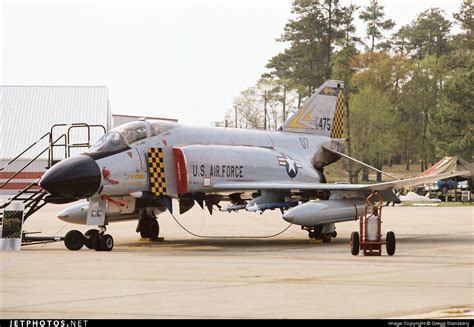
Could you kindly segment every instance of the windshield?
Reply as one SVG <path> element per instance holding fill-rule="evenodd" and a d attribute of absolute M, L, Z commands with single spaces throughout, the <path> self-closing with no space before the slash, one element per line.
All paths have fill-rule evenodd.
<path fill-rule="evenodd" d="M 141 121 L 137 121 L 122 125 L 116 128 L 102 136 L 89 150 L 90 153 L 105 152 L 119 152 L 128 149 L 130 144 L 131 144 L 146 138 L 147 136 L 147 130 L 150 129 L 151 130 L 145 122 Z M 155 135 L 154 130 L 149 135 Z"/>
<path fill-rule="evenodd" d="M 127 149 L 128 147 L 123 136 L 119 133 L 115 131 L 110 131 L 101 137 L 88 151 L 92 153 L 97 152 L 116 152 Z"/>

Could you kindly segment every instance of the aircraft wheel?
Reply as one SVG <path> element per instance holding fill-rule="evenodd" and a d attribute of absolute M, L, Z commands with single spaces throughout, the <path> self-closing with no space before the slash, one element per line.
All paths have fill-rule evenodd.
<path fill-rule="evenodd" d="M 84 242 L 85 246 L 89 249 L 94 249 L 94 238 L 99 234 L 99 230 L 95 229 L 91 229 L 87 231 L 86 231 L 84 235 Z"/>
<path fill-rule="evenodd" d="M 396 247 L 396 240 L 395 235 L 393 231 L 389 231 L 386 236 L 386 250 L 388 255 L 390 256 L 394 255 Z"/>
<path fill-rule="evenodd" d="M 338 237 L 337 236 L 337 232 L 335 231 L 334 231 L 331 233 L 331 237 L 334 238 Z"/>
<path fill-rule="evenodd" d="M 323 240 L 324 236 L 322 232 L 322 227 L 320 224 L 319 226 L 315 226 L 314 229 L 314 239 L 319 240 Z"/>
<path fill-rule="evenodd" d="M 322 239 L 323 243 L 330 243 L 331 241 L 331 234 L 333 233 L 323 233 L 322 235 Z"/>
<path fill-rule="evenodd" d="M 316 226 L 314 227 L 314 231 L 316 235 L 322 234 L 322 232 L 323 226 L 321 225 Z"/>
<path fill-rule="evenodd" d="M 159 231 L 159 224 L 157 220 L 153 218 L 153 219 L 150 225 L 150 237 L 152 240 L 156 240 L 158 239 Z"/>
<path fill-rule="evenodd" d="M 351 251 L 352 255 L 356 255 L 355 256 L 359 254 L 360 246 L 360 244 L 359 233 L 354 231 L 354 232 L 351 233 L 350 241 Z"/>
<path fill-rule="evenodd" d="M 314 231 L 309 231 L 308 234 L 309 238 L 313 239 L 314 237 L 315 239 L 315 235 Z"/>
<path fill-rule="evenodd" d="M 112 250 L 114 245 L 114 241 L 111 235 L 107 234 L 104 234 L 100 239 L 100 247 L 102 251 L 110 251 Z"/>
<path fill-rule="evenodd" d="M 67 249 L 74 251 L 80 250 L 83 247 L 84 243 L 84 236 L 80 231 L 74 230 L 70 230 L 65 236 L 64 242 Z"/>
<path fill-rule="evenodd" d="M 95 251 L 102 251 L 101 246 L 101 241 L 102 235 L 98 234 L 93 239 L 92 246 L 93 244 L 93 249 L 95 249 Z"/>
<path fill-rule="evenodd" d="M 143 219 L 140 223 L 140 234 L 142 238 L 149 238 L 153 240 L 157 240 L 159 233 L 159 226 L 158 222 L 154 217 L 150 216 L 147 216 L 143 218 Z"/>

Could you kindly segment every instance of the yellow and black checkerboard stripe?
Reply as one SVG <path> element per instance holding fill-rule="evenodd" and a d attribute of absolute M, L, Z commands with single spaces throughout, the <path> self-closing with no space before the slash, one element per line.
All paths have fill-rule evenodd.
<path fill-rule="evenodd" d="M 149 171 L 150 179 L 151 191 L 154 195 L 159 196 L 167 195 L 166 186 L 165 173 L 164 164 L 164 160 L 162 148 L 153 147 L 148 149 L 148 157 Z"/>
<path fill-rule="evenodd" d="M 342 89 L 339 93 L 337 100 L 335 113 L 333 121 L 333 125 L 331 133 L 331 138 L 342 138 L 343 136 L 343 121 L 344 103 L 344 99 Z"/>

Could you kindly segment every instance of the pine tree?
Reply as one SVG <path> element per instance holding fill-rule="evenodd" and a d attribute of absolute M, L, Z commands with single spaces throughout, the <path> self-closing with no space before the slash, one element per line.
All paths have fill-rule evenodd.
<path fill-rule="evenodd" d="M 375 44 L 377 39 L 382 39 L 383 35 L 383 31 L 387 31 L 392 29 L 395 25 L 395 22 L 393 20 L 389 19 L 384 20 L 385 15 L 384 10 L 384 6 L 380 5 L 377 0 L 371 0 L 369 6 L 366 7 L 364 11 L 362 11 L 359 17 L 361 19 L 365 22 L 367 26 L 367 31 L 366 29 L 367 36 L 370 40 L 370 51 L 373 52 L 375 48 Z"/>

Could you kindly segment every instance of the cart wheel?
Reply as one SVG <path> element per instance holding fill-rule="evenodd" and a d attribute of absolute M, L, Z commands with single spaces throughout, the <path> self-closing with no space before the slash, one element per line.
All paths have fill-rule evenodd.
<path fill-rule="evenodd" d="M 351 250 L 352 255 L 356 255 L 355 256 L 359 254 L 360 246 L 359 237 L 359 233 L 354 231 L 351 234 L 350 240 Z"/>
<path fill-rule="evenodd" d="M 84 243 L 84 238 L 83 234 L 79 231 L 75 230 L 70 230 L 65 236 L 64 241 L 66 248 L 72 251 L 76 251 L 81 249 L 83 247 Z"/>
<path fill-rule="evenodd" d="M 396 247 L 396 240 L 395 235 L 393 231 L 389 231 L 387 234 L 386 239 L 386 250 L 388 255 L 390 256 L 394 255 Z"/>

